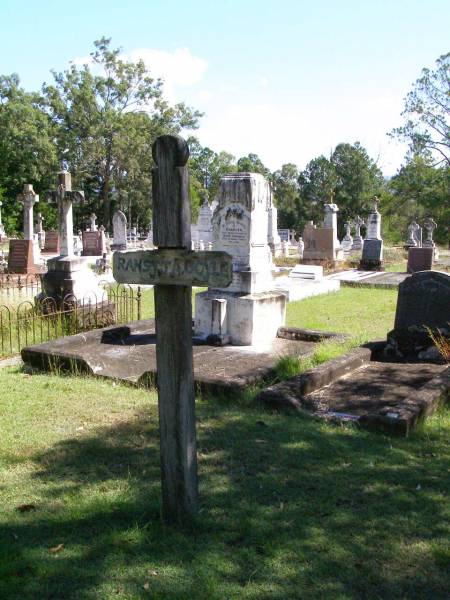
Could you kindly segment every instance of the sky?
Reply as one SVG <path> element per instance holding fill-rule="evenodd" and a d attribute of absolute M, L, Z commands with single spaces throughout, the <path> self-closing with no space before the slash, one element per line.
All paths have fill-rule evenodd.
<path fill-rule="evenodd" d="M 387 177 L 393 175 L 404 161 L 406 147 L 388 138 L 387 132 L 400 125 L 404 98 L 424 67 L 434 69 L 436 58 L 449 51 L 450 2 L 443 0 L 186 0 L 129 0 L 123 2 L 96 0 L 79 0 L 63 3 L 50 0 L 0 0 L 0 74 L 18 73 L 23 87 L 28 90 L 38 90 L 44 81 L 52 82 L 51 70 L 64 71 L 71 61 L 81 65 L 93 48 L 93 41 L 105 36 L 112 38 L 112 46 L 122 48 L 124 56 L 131 60 L 143 58 L 152 74 L 165 80 L 165 95 L 172 102 L 183 102 L 205 113 L 195 134 L 203 144 L 218 152 L 224 150 L 238 157 L 255 152 L 272 171 L 291 161 L 303 169 L 309 161 L 322 154 L 328 157 L 338 143 L 360 141 Z"/>

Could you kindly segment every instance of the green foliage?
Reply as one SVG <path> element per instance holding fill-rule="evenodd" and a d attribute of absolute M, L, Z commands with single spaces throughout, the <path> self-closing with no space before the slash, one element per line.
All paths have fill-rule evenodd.
<path fill-rule="evenodd" d="M 337 179 L 334 191 L 334 200 L 339 208 L 339 218 L 342 230 L 344 223 L 354 218 L 356 214 L 367 215 L 372 207 L 370 201 L 374 195 L 380 196 L 383 185 L 383 177 L 380 170 L 359 142 L 352 145 L 344 143 L 337 146 L 329 160 L 334 167 Z"/>
<path fill-rule="evenodd" d="M 260 173 L 266 177 L 270 178 L 270 172 L 268 168 L 264 165 L 258 155 L 250 152 L 247 156 L 239 158 L 237 162 L 237 172 L 247 172 Z"/>
<path fill-rule="evenodd" d="M 403 125 L 393 130 L 390 135 L 395 136 L 407 142 L 412 154 L 431 154 L 434 158 L 434 163 L 450 166 L 450 52 L 439 57 L 436 62 L 436 69 L 432 71 L 426 68 L 422 70 L 421 76 L 414 84 L 412 89 L 406 97 L 404 110 L 402 114 L 405 120 Z"/>
<path fill-rule="evenodd" d="M 48 117 L 39 106 L 40 100 L 39 95 L 25 92 L 20 86 L 19 76 L 14 74 L 9 76 L 0 76 L 0 183 L 3 190 L 4 209 L 3 213 L 6 232 L 12 235 L 22 229 L 22 210 L 16 199 L 17 195 L 21 192 L 24 183 L 32 183 L 36 192 L 42 194 L 49 187 L 51 180 L 51 175 L 58 167 L 56 151 L 54 144 L 55 128 Z"/>
<path fill-rule="evenodd" d="M 323 205 L 331 199 L 337 184 L 337 175 L 334 165 L 325 156 L 321 155 L 308 163 L 306 167 L 299 175 L 299 191 L 300 195 L 299 204 L 299 224 L 302 230 L 307 221 L 312 220 L 317 223 L 321 222 L 323 218 Z"/>
<path fill-rule="evenodd" d="M 384 208 L 384 225 L 387 239 L 392 242 L 401 243 L 406 239 L 408 225 L 414 220 L 420 223 L 428 215 L 433 216 L 439 226 L 434 234 L 437 241 L 446 242 L 448 235 L 447 228 L 450 221 L 450 204 L 447 199 L 450 187 L 450 168 L 445 165 L 433 166 L 431 157 L 415 154 L 388 183 L 388 193 L 385 197 Z"/>
<path fill-rule="evenodd" d="M 164 133 L 177 133 L 183 128 L 195 128 L 201 114 L 181 104 L 170 106 L 163 96 L 163 81 L 152 78 L 143 61 L 130 62 L 120 59 L 120 49 L 110 50 L 110 39 L 102 38 L 94 43 L 95 49 L 91 54 L 93 69 L 87 64 L 80 68 L 72 64 L 69 70 L 59 73 L 53 72 L 55 85 L 43 85 L 44 100 L 42 104 L 56 128 L 56 138 L 59 158 L 66 160 L 74 177 L 74 184 L 84 187 L 88 202 L 81 213 L 86 215 L 94 210 L 106 226 L 110 223 L 112 209 L 116 207 L 127 211 L 130 224 L 138 219 L 142 226 L 148 226 L 151 214 L 150 180 L 152 164 L 151 145 L 157 136 Z"/>
<path fill-rule="evenodd" d="M 275 204 L 278 210 L 278 228 L 296 229 L 298 227 L 299 207 L 299 187 L 298 183 L 299 173 L 298 167 L 295 164 L 289 163 L 283 165 L 281 169 L 273 173 L 272 178 L 274 189 L 274 198 Z"/>

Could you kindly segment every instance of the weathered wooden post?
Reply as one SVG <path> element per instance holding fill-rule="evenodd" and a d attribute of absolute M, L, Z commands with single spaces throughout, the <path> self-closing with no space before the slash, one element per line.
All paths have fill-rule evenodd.
<path fill-rule="evenodd" d="M 116 281 L 123 283 L 155 284 L 156 347 L 160 440 L 161 472 L 164 516 L 167 521 L 181 521 L 196 515 L 198 504 L 197 461 L 195 419 L 195 396 L 193 367 L 191 285 L 229 286 L 232 279 L 232 257 L 223 252 L 191 252 L 189 177 L 186 165 L 189 154 L 187 143 L 181 137 L 166 135 L 158 138 L 153 145 L 153 156 L 157 166 L 153 171 L 153 198 L 154 242 L 158 250 L 115 252 L 113 259 L 113 271 Z"/>

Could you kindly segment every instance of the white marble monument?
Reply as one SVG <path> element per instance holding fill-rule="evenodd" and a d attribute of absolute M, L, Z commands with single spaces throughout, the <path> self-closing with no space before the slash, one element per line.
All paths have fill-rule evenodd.
<path fill-rule="evenodd" d="M 38 237 L 34 235 L 33 218 L 33 205 L 39 202 L 39 195 L 34 192 L 32 184 L 24 184 L 22 193 L 18 195 L 18 200 L 23 206 L 23 239 L 32 241 L 33 253 L 33 260 L 34 264 L 39 264 L 40 260 L 40 250 Z"/>
<path fill-rule="evenodd" d="M 273 280 L 271 272 L 271 253 L 268 243 L 268 207 L 271 190 L 269 183 L 262 175 L 253 173 L 240 173 L 225 176 L 221 179 L 217 206 L 212 219 L 214 251 L 227 251 L 233 258 L 233 280 L 230 286 L 225 289 L 210 288 L 196 295 L 195 328 L 195 335 L 215 343 L 230 343 L 236 345 L 268 345 L 276 337 L 278 328 L 284 324 L 286 297 L 281 293 L 273 292 Z"/>
<path fill-rule="evenodd" d="M 58 173 L 58 185 L 56 190 L 47 192 L 47 198 L 49 202 L 56 202 L 58 207 L 60 246 L 60 256 L 52 258 L 47 261 L 48 272 L 42 278 L 43 291 L 42 296 L 52 296 L 60 303 L 65 299 L 69 298 L 73 301 L 81 302 L 89 300 L 93 302 L 102 300 L 103 292 L 99 286 L 95 275 L 89 267 L 87 258 L 75 256 L 74 251 L 73 218 L 73 202 L 80 202 L 84 200 L 84 193 L 80 191 L 72 191 L 71 180 L 71 174 L 64 170 Z"/>

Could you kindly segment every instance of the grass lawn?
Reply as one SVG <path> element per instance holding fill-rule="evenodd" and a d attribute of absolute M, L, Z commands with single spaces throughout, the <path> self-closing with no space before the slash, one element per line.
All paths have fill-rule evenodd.
<path fill-rule="evenodd" d="M 179 530 L 163 526 L 160 519 L 159 465 L 156 394 L 99 380 L 43 375 L 27 375 L 11 368 L 0 373 L 1 394 L 0 595 L 2 599 L 158 598 L 171 599 L 213 599 L 420 598 L 445 599 L 449 583 L 449 523 L 448 482 L 450 418 L 443 412 L 429 420 L 424 429 L 406 440 L 325 424 L 307 417 L 271 414 L 249 406 L 220 404 L 211 399 L 198 400 L 197 414 L 201 511 L 194 528 Z"/>
<path fill-rule="evenodd" d="M 450 564 L 449 443 L 450 411 L 444 408 L 408 439 L 397 439 L 347 426 L 330 425 L 307 416 L 278 414 L 244 402 L 199 398 L 197 402 L 198 453 L 201 509 L 195 526 L 177 529 L 163 526 L 160 516 L 158 417 L 156 393 L 92 378 L 27 373 L 11 368 L 0 370 L 0 594 L 1 600 L 156 599 L 180 600 L 399 599 L 443 599 L 448 597 Z M 392 328 L 396 296 L 395 291 L 343 288 L 339 293 L 287 305 L 289 325 L 313 327 L 350 333 L 353 345 L 358 340 L 381 338 Z M 152 294 L 144 291 L 149 308 Z"/>

